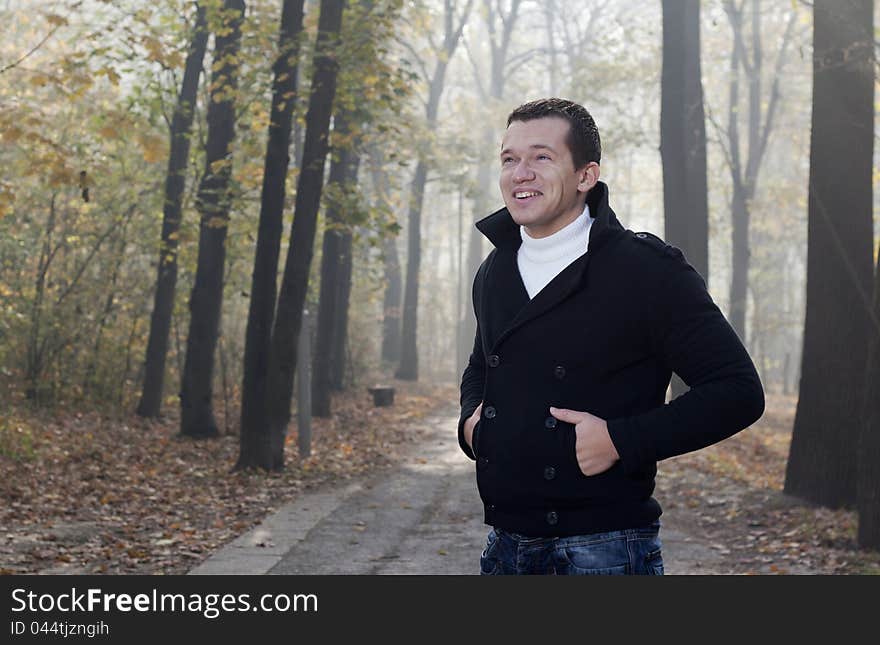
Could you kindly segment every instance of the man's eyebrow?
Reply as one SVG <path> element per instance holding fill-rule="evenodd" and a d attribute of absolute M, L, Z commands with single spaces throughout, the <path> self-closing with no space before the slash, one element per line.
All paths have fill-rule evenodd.
<path fill-rule="evenodd" d="M 542 144 L 533 144 L 528 148 L 533 149 L 545 149 L 555 153 L 557 151 L 553 147 L 547 144 Z M 504 155 L 511 152 L 511 148 L 505 148 L 501 150 L 500 155 Z"/>

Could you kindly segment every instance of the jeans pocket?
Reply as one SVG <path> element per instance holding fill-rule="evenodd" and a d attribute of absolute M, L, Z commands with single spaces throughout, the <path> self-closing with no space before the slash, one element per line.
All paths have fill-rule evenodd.
<path fill-rule="evenodd" d="M 486 546 L 480 556 L 480 575 L 497 575 L 500 567 L 500 561 L 497 555 L 498 539 L 496 531 L 494 529 L 489 532 Z"/>
<path fill-rule="evenodd" d="M 629 573 L 629 560 L 626 539 L 622 537 L 603 541 L 568 545 L 562 550 L 566 562 L 569 575 L 624 575 Z"/>
<path fill-rule="evenodd" d="M 645 571 L 647 575 L 664 575 L 664 568 L 661 550 L 659 548 L 648 552 L 645 558 Z"/>

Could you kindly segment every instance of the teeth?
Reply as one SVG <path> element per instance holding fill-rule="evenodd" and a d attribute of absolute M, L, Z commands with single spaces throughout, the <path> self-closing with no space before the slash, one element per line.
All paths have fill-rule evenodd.
<path fill-rule="evenodd" d="M 524 191 L 522 192 L 517 192 L 516 191 L 515 196 L 517 199 L 521 199 L 534 196 L 538 196 L 540 193 L 532 191 Z"/>

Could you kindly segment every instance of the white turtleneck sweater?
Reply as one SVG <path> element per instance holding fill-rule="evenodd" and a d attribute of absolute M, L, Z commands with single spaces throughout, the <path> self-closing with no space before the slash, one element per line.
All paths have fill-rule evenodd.
<path fill-rule="evenodd" d="M 588 207 L 585 203 L 584 211 L 572 222 L 553 234 L 543 238 L 533 238 L 528 235 L 523 226 L 520 227 L 522 242 L 517 255 L 518 268 L 530 299 L 543 289 L 554 277 L 575 260 L 587 252 L 589 233 L 593 221 Z"/>

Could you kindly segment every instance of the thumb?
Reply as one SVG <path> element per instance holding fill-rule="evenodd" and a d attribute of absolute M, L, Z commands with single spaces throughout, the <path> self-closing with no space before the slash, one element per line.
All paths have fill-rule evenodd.
<path fill-rule="evenodd" d="M 550 414 L 561 421 L 568 423 L 576 424 L 583 420 L 588 416 L 587 413 L 577 411 L 568 409 L 563 409 L 552 407 L 550 407 Z"/>

